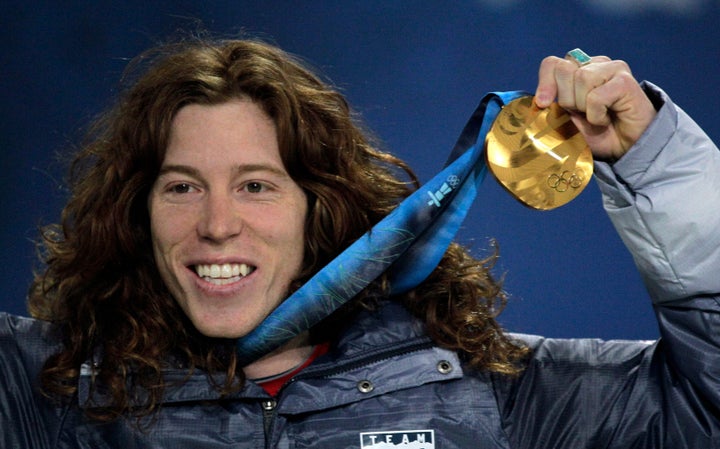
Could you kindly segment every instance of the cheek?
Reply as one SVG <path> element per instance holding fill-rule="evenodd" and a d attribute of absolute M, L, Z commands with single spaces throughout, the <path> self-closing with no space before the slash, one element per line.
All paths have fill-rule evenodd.
<path fill-rule="evenodd" d="M 266 215 L 262 226 L 253 225 L 253 229 L 263 229 L 261 233 L 266 244 L 274 249 L 275 257 L 281 260 L 285 270 L 293 276 L 301 270 L 304 259 L 306 230 L 306 217 L 307 209 L 304 203 L 285 203 L 283 207 L 277 209 L 271 217 Z M 272 226 L 267 225 L 272 222 Z M 255 214 L 259 216 L 263 214 Z"/>
<path fill-rule="evenodd" d="M 296 213 L 292 215 L 293 229 L 292 234 L 293 244 L 302 259 L 304 253 L 307 219 L 307 202 L 303 194 L 302 198 L 298 203 L 298 207 L 295 209 Z"/>
<path fill-rule="evenodd" d="M 163 221 L 159 221 L 157 216 L 151 213 L 150 226 L 152 244 L 152 248 L 156 265 L 164 281 L 168 282 L 167 275 L 168 277 L 169 263 L 167 256 L 167 249 L 169 245 L 167 241 L 168 236 Z"/>
<path fill-rule="evenodd" d="M 183 235 L 187 234 L 187 230 L 188 224 L 181 219 L 183 215 L 173 207 L 161 206 L 152 207 L 151 204 L 150 211 L 150 227 L 153 250 L 157 259 L 159 260 L 166 256 L 171 248 L 183 240 Z"/>
<path fill-rule="evenodd" d="M 153 207 L 151 202 L 149 209 L 150 223 L 150 229 L 153 248 L 158 256 L 157 251 L 163 247 L 163 243 L 167 236 L 167 227 L 162 213 L 157 207 Z"/>

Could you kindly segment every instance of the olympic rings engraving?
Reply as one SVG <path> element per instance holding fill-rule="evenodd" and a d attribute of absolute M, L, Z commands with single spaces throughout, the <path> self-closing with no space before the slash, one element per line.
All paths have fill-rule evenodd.
<path fill-rule="evenodd" d="M 560 193 L 566 192 L 569 188 L 576 189 L 580 188 L 583 184 L 584 178 L 582 173 L 579 174 L 575 172 L 570 173 L 569 171 L 565 170 L 560 175 L 556 174 L 552 174 L 548 177 L 547 182 L 548 186 Z"/>

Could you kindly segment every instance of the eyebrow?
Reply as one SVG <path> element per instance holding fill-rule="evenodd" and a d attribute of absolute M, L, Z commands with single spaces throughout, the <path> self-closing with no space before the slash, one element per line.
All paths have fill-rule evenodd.
<path fill-rule="evenodd" d="M 269 172 L 284 177 L 290 177 L 285 170 L 266 164 L 240 164 L 233 167 L 234 171 L 238 174 L 257 172 Z M 195 177 L 201 177 L 201 172 L 196 168 L 191 166 L 178 164 L 173 164 L 169 165 L 163 165 L 160 169 L 158 176 L 161 176 L 168 173 L 179 173 L 189 175 Z"/>

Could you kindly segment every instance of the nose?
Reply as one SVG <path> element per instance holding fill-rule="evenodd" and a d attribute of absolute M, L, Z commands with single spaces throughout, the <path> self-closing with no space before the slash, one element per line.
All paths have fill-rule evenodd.
<path fill-rule="evenodd" d="M 204 206 L 202 212 L 202 216 L 198 222 L 198 233 L 201 238 L 214 243 L 221 243 L 240 234 L 243 226 L 243 220 L 238 212 L 230 195 L 218 193 L 210 193 L 206 196 Z"/>

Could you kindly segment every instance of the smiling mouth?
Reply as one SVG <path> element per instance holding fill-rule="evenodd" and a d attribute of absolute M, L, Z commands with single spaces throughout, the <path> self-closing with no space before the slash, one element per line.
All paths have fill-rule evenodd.
<path fill-rule="evenodd" d="M 256 267 L 245 264 L 231 264 L 199 264 L 194 266 L 194 270 L 199 277 L 206 281 L 216 285 L 224 285 L 239 281 L 240 280 L 254 271 Z"/>

